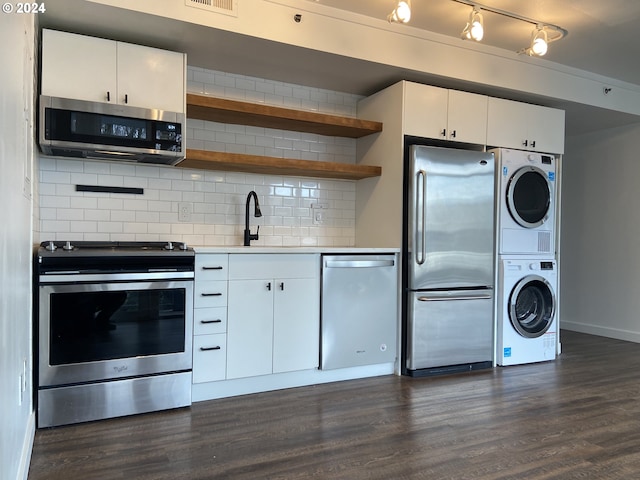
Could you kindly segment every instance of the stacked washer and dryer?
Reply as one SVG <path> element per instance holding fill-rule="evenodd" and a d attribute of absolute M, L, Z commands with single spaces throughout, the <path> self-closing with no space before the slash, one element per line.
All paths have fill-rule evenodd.
<path fill-rule="evenodd" d="M 497 264 L 496 347 L 496 363 L 502 366 L 524 364 L 556 359 L 557 333 L 558 329 L 556 320 L 558 279 L 555 251 L 556 223 L 555 219 L 556 169 L 557 158 L 553 155 L 507 149 L 492 150 L 496 159 L 497 183 Z"/>

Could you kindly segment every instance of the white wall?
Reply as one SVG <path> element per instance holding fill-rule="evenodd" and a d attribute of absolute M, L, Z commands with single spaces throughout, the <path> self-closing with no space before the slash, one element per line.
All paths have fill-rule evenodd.
<path fill-rule="evenodd" d="M 41 240 L 184 241 L 191 245 L 242 245 L 246 195 L 251 190 L 257 191 L 263 214 L 261 219 L 251 218 L 252 231 L 260 224 L 260 239 L 251 244 L 273 246 L 353 246 L 355 241 L 355 181 L 211 171 L 121 163 L 56 159 L 42 156 L 40 160 L 39 187 L 39 236 Z M 352 139 L 196 120 L 187 120 L 187 148 L 355 164 L 356 140 Z M 354 117 L 359 96 L 193 67 L 189 67 L 187 76 L 189 92 Z M 136 187 L 145 189 L 143 195 L 84 193 L 75 191 L 75 184 Z M 178 205 L 187 201 L 192 207 L 191 222 L 178 222 Z M 323 224 L 312 224 L 311 204 L 323 204 Z"/>
<path fill-rule="evenodd" d="M 628 126 L 568 139 L 563 160 L 561 230 L 561 326 L 566 329 L 640 342 L 640 200 L 640 160 L 638 156 L 638 138 L 640 134 L 640 123 Z"/>
<path fill-rule="evenodd" d="M 32 203 L 30 182 L 33 156 L 33 129 L 34 55 L 35 38 L 34 15 L 1 14 L 0 19 L 0 64 L 2 68 L 2 79 L 0 86 L 0 199 L 0 316 L 0 480 L 26 478 L 35 426 L 31 393 L 31 334 L 31 259 L 32 255 L 31 228 Z M 19 378 L 26 369 L 26 388 L 22 395 Z"/>

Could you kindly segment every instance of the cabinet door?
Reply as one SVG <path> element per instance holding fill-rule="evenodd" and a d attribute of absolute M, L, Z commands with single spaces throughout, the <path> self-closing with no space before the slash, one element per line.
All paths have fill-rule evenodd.
<path fill-rule="evenodd" d="M 563 110 L 534 105 L 529 105 L 529 112 L 527 116 L 528 134 L 528 148 L 535 151 L 560 154 L 564 153 L 565 113 Z"/>
<path fill-rule="evenodd" d="M 42 95 L 101 102 L 116 101 L 116 42 L 108 40 L 63 32 L 44 29 L 42 44 Z"/>
<path fill-rule="evenodd" d="M 227 379 L 246 377 L 268 374 L 272 373 L 273 329 L 273 280 L 235 280 L 229 281 L 228 296 L 227 351 Z"/>
<path fill-rule="evenodd" d="M 489 98 L 488 105 L 487 138 L 487 144 L 491 146 L 519 149 L 525 149 L 524 143 L 527 139 L 527 132 L 526 123 L 527 113 L 522 103 L 496 98 Z"/>
<path fill-rule="evenodd" d="M 131 44 L 118 42 L 117 70 L 118 74 L 118 103 L 139 107 L 151 108 L 183 113 L 185 106 L 185 75 L 184 54 Z"/>
<path fill-rule="evenodd" d="M 487 129 L 488 96 L 453 90 L 449 90 L 448 103 L 447 132 L 446 140 L 484 145 L 486 143 Z"/>
<path fill-rule="evenodd" d="M 408 135 L 438 139 L 446 139 L 448 99 L 448 90 L 436 87 L 420 84 L 410 82 L 406 82 L 405 86 L 404 101 L 404 111 L 403 134 Z"/>
<path fill-rule="evenodd" d="M 273 369 L 273 373 L 317 368 L 319 364 L 319 286 L 316 279 L 279 279 L 275 280 L 274 307 Z"/>

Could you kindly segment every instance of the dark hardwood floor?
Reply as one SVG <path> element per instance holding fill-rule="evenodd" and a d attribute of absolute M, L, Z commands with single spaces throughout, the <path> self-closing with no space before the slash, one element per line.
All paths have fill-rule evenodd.
<path fill-rule="evenodd" d="M 640 479 L 640 344 L 563 331 L 563 354 L 554 362 L 500 368 L 464 374 L 419 379 L 391 376 L 327 384 L 198 403 L 189 408 L 37 431 L 28 479 L 304 479 L 491 479 Z"/>

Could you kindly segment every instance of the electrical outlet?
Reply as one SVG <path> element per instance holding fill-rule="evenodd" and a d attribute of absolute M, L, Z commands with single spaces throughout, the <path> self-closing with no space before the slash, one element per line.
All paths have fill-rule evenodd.
<path fill-rule="evenodd" d="M 178 205 L 178 220 L 181 222 L 187 222 L 191 221 L 191 216 L 193 208 L 192 204 L 187 202 L 180 202 Z"/>

